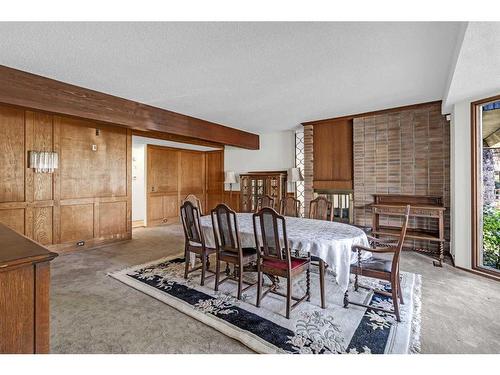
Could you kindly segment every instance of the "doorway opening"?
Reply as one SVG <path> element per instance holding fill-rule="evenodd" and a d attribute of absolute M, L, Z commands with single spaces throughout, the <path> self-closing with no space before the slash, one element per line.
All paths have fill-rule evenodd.
<path fill-rule="evenodd" d="M 223 184 L 224 150 L 219 148 L 170 141 L 133 135 L 132 140 L 132 227 L 136 228 L 179 223 L 179 211 L 182 200 L 189 194 L 194 194 L 200 199 L 204 210 L 211 209 L 213 205 L 222 202 Z"/>

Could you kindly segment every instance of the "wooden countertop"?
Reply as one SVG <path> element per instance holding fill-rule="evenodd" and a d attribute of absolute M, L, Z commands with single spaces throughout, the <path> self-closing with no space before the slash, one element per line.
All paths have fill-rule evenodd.
<path fill-rule="evenodd" d="M 36 263 L 53 260 L 58 254 L 51 252 L 41 245 L 16 232 L 2 224 L 0 224 L 0 270 L 10 267 L 30 263 Z"/>

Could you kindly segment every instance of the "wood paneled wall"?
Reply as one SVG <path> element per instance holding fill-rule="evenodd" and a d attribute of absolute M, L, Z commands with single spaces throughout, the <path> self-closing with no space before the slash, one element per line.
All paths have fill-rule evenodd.
<path fill-rule="evenodd" d="M 362 207 L 373 201 L 372 193 L 393 193 L 417 195 L 435 195 L 442 196 L 446 208 L 445 217 L 445 225 L 446 237 L 449 238 L 450 181 L 450 124 L 441 113 L 440 103 L 432 103 L 398 111 L 354 118 L 354 189 L 355 223 L 362 225 L 371 225 L 371 211 Z M 419 218 L 421 227 L 429 227 L 436 224 L 423 218 Z M 399 218 L 387 218 L 383 220 L 399 220 Z M 382 224 L 391 225 L 390 221 Z"/>
<path fill-rule="evenodd" d="M 0 221 L 19 232 L 58 251 L 74 248 L 79 241 L 85 241 L 85 247 L 95 246 L 106 242 L 131 238 L 131 130 L 29 110 L 4 105 L 0 106 Z M 34 173 L 27 164 L 29 150 L 46 151 L 55 151 L 59 153 L 59 167 L 54 174 Z M 97 145 L 97 151 L 92 151 L 92 145 Z"/>
<path fill-rule="evenodd" d="M 200 200 L 206 214 L 223 200 L 224 157 L 224 151 L 198 151 L 172 148 L 152 145 L 147 145 L 147 225 L 152 226 L 179 222 L 179 211 L 182 200 L 189 194 L 195 194 Z"/>

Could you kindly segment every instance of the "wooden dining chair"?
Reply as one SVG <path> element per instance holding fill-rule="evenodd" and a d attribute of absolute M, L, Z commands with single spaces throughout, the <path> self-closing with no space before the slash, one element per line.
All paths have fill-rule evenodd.
<path fill-rule="evenodd" d="M 191 202 L 196 208 L 197 206 L 200 216 L 204 216 L 203 211 L 202 204 L 200 200 L 196 195 L 192 194 L 188 194 L 182 201 L 181 204 L 187 201 Z"/>
<path fill-rule="evenodd" d="M 206 272 L 214 273 L 209 270 L 209 258 L 210 254 L 215 253 L 215 249 L 206 246 L 204 237 L 201 229 L 199 208 L 189 201 L 185 201 L 182 205 L 180 209 L 185 238 L 185 269 L 184 278 L 187 279 L 189 273 L 196 271 L 201 269 L 201 285 L 204 285 L 206 277 Z M 190 256 L 193 253 L 200 258 L 202 265 L 189 270 Z"/>
<path fill-rule="evenodd" d="M 285 218 L 277 213 L 274 209 L 268 207 L 264 207 L 257 213 L 253 214 L 253 221 L 255 240 L 258 255 L 257 262 L 258 281 L 257 284 L 257 297 L 256 306 L 260 308 L 261 300 L 269 293 L 276 294 L 286 298 L 286 318 L 289 319 L 291 310 L 304 300 L 310 301 L 310 257 L 300 258 L 296 258 L 292 257 L 287 238 L 286 229 Z M 263 274 L 285 278 L 287 281 L 287 293 L 285 294 L 277 291 L 277 284 L 274 283 L 262 294 L 263 280 Z M 301 297 L 294 297 L 292 293 L 293 279 L 304 272 L 306 273 L 306 293 Z M 280 227 L 282 235 L 280 239 Z M 292 306 L 292 300 L 296 302 Z"/>
<path fill-rule="evenodd" d="M 309 219 L 325 220 L 332 221 L 333 219 L 333 214 L 332 203 L 324 197 L 320 196 L 310 201 L 309 212 Z"/>
<path fill-rule="evenodd" d="M 378 293 L 392 297 L 393 311 L 354 302 L 349 301 L 347 289 L 344 296 L 344 307 L 347 308 L 349 304 L 357 305 L 376 310 L 387 312 L 395 315 L 398 322 L 400 322 L 400 314 L 399 303 L 404 304 L 401 286 L 399 269 L 400 257 L 406 234 L 408 224 L 410 209 L 410 204 L 405 207 L 405 215 L 397 244 L 390 246 L 386 241 L 375 238 L 369 238 L 370 243 L 375 244 L 383 244 L 386 246 L 372 248 L 359 245 L 354 245 L 351 249 L 357 253 L 357 263 L 351 266 L 351 273 L 355 274 L 354 290 L 357 291 L 359 286 L 358 276 L 364 276 L 389 281 L 391 288 L 391 294 L 385 291 L 377 290 Z M 366 260 L 362 260 L 361 251 L 371 251 L 374 255 Z"/>
<path fill-rule="evenodd" d="M 274 209 L 275 205 L 274 204 L 274 198 L 266 194 L 257 198 L 257 204 L 256 211 L 254 212 L 258 212 L 263 208 L 267 207 L 272 208 Z"/>
<path fill-rule="evenodd" d="M 296 217 L 300 217 L 300 214 L 301 202 L 297 199 L 293 197 L 289 196 L 286 197 L 280 201 L 280 214 L 284 216 Z"/>
<path fill-rule="evenodd" d="M 251 267 L 257 260 L 257 252 L 255 248 L 242 248 L 239 236 L 239 230 L 236 212 L 232 210 L 225 204 L 218 204 L 211 212 L 212 227 L 213 227 L 216 246 L 216 262 L 215 285 L 215 291 L 218 291 L 219 285 L 228 280 L 234 280 L 238 282 L 238 287 L 237 298 L 241 299 L 241 293 L 257 283 L 249 283 L 243 280 L 243 275 L 246 266 L 249 272 L 256 272 L 256 267 Z M 220 280 L 221 261 L 234 265 L 236 271 L 237 279 L 234 276 L 228 275 L 222 280 Z M 243 288 L 243 283 L 247 284 L 247 287 Z"/>

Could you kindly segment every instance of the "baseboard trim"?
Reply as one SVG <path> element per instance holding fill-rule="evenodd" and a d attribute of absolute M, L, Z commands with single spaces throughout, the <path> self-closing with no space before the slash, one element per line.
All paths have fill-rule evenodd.
<path fill-rule="evenodd" d="M 458 266 L 455 266 L 455 268 L 474 274 L 480 276 L 493 280 L 498 281 L 500 281 L 500 271 L 498 276 L 496 276 L 490 273 L 479 271 L 481 270 L 474 269 L 470 269 Z"/>
<path fill-rule="evenodd" d="M 132 228 L 143 227 L 145 227 L 145 221 L 143 220 L 134 220 L 136 221 L 132 221 Z"/>

